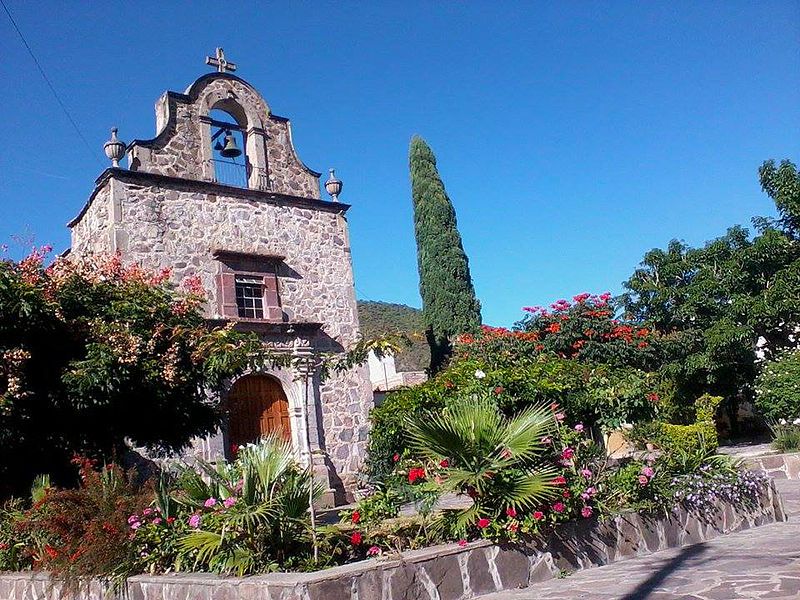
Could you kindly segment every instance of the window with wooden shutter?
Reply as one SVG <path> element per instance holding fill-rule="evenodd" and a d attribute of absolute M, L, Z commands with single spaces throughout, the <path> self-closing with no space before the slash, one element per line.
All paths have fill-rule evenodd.
<path fill-rule="evenodd" d="M 280 301 L 277 274 L 282 257 L 272 255 L 250 254 L 217 250 L 214 255 L 220 263 L 220 270 L 218 278 L 218 312 L 224 318 L 236 320 L 262 320 L 275 322 L 284 320 Z"/>

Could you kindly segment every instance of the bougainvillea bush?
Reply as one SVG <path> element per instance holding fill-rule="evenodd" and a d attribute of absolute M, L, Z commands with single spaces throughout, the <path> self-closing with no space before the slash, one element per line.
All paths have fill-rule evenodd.
<path fill-rule="evenodd" d="M 203 296 L 197 280 L 186 280 L 181 290 L 168 284 L 169 270 L 151 274 L 136 266 L 125 266 L 117 255 L 77 261 L 60 258 L 45 266 L 46 249 L 41 249 L 19 262 L 0 260 L 0 497 L 25 491 L 36 473 L 50 473 L 56 482 L 64 483 L 73 471 L 69 465 L 74 452 L 108 460 L 124 452 L 129 442 L 158 452 L 182 449 L 192 438 L 215 430 L 221 414 L 209 394 L 226 378 L 241 370 L 254 355 L 267 360 L 256 337 L 227 329 L 209 329 L 202 315 Z"/>
<path fill-rule="evenodd" d="M 373 430 L 370 440 L 369 465 L 371 474 L 379 479 L 388 475 L 392 468 L 391 458 L 395 453 L 408 454 L 408 442 L 403 421 L 406 415 L 441 409 L 458 397 L 490 391 L 497 404 L 507 416 L 539 403 L 559 403 L 571 422 L 597 429 L 616 429 L 627 423 L 650 421 L 671 404 L 672 394 L 670 381 L 655 369 L 660 355 L 660 338 L 647 328 L 633 326 L 615 319 L 609 295 L 580 294 L 571 301 L 559 300 L 548 309 L 527 307 L 527 316 L 512 329 L 484 326 L 479 334 L 460 335 L 455 345 L 455 354 L 448 368 L 420 386 L 388 393 L 383 405 L 372 411 Z"/>

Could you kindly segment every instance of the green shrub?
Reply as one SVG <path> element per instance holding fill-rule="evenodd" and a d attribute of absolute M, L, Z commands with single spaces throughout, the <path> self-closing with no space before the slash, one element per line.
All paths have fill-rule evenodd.
<path fill-rule="evenodd" d="M 630 368 L 591 364 L 535 351 L 535 345 L 516 337 L 491 335 L 489 340 L 478 347 L 471 343 L 466 350 L 460 349 L 449 367 L 427 382 L 417 387 L 390 392 L 383 404 L 371 412 L 372 426 L 368 458 L 368 471 L 373 478 L 382 479 L 392 471 L 394 455 L 408 453 L 404 417 L 418 415 L 424 410 L 439 411 L 460 397 L 472 395 L 490 395 L 505 415 L 512 415 L 536 404 L 558 404 L 571 422 L 608 429 L 618 429 L 623 423 L 638 422 L 653 418 L 658 411 L 660 404 L 670 397 L 670 390 L 657 373 Z"/>
<path fill-rule="evenodd" d="M 784 353 L 774 361 L 767 363 L 763 370 L 756 380 L 756 386 L 755 405 L 761 414 L 769 421 L 778 421 L 782 419 L 792 421 L 800 416 L 800 349 Z"/>
<path fill-rule="evenodd" d="M 668 454 L 673 454 L 683 452 L 690 452 L 698 448 L 711 449 L 716 449 L 718 445 L 718 437 L 714 417 L 716 409 L 722 401 L 722 397 L 706 394 L 697 399 L 695 404 L 696 416 L 695 423 L 688 425 L 681 425 L 659 421 L 654 421 L 638 424 L 625 436 L 638 447 L 643 447 L 649 443 L 656 446 Z"/>
<path fill-rule="evenodd" d="M 784 452 L 790 452 L 800 450 L 800 425 L 797 421 L 789 422 L 782 419 L 778 422 L 772 423 L 769 426 L 773 436 L 772 444 L 775 449 Z"/>

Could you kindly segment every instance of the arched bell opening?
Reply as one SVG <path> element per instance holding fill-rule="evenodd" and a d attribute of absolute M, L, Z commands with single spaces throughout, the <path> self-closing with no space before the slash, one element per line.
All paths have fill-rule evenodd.
<path fill-rule="evenodd" d="M 229 453 L 232 457 L 239 447 L 256 442 L 265 435 L 276 433 L 286 440 L 291 442 L 291 430 L 288 400 L 280 381 L 273 377 L 263 374 L 248 374 L 236 380 L 228 392 L 226 399 L 226 407 L 228 415 L 227 438 Z"/>
<path fill-rule="evenodd" d="M 237 119 L 235 105 L 230 107 L 232 113 L 217 107 L 209 112 L 210 137 L 212 162 L 214 169 L 214 180 L 218 183 L 239 187 L 248 188 L 249 164 L 246 149 L 246 121 L 241 114 Z"/>

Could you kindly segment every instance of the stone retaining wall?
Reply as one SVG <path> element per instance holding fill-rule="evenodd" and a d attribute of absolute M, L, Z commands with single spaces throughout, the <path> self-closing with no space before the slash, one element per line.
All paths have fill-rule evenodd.
<path fill-rule="evenodd" d="M 723 504 L 712 521 L 705 521 L 680 509 L 669 517 L 647 517 L 634 513 L 626 514 L 602 523 L 592 520 L 565 524 L 547 537 L 525 546 L 496 546 L 480 540 L 463 547 L 452 544 L 408 552 L 399 557 L 373 559 L 313 573 L 280 573 L 244 578 L 222 578 L 208 574 L 140 576 L 130 578 L 125 595 L 107 592 L 96 582 L 79 594 L 81 600 L 265 600 L 464 600 L 496 591 L 520 588 L 558 576 L 562 572 L 593 567 L 670 548 L 699 543 L 723 534 L 786 519 L 781 499 L 772 483 L 760 499 L 759 506 L 752 510 Z M 7 600 L 56 600 L 60 591 L 49 582 L 46 574 L 12 573 L 0 576 L 0 598 Z"/>
<path fill-rule="evenodd" d="M 744 462 L 747 468 L 754 471 L 760 471 L 765 473 L 770 477 L 776 479 L 800 479 L 800 453 L 790 453 L 788 454 L 779 454 L 751 457 L 747 458 Z"/>

